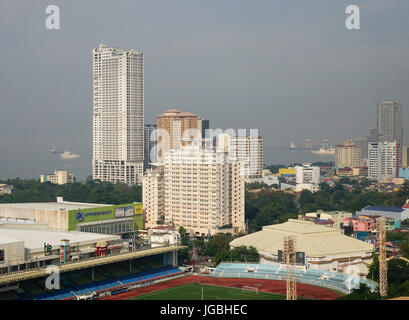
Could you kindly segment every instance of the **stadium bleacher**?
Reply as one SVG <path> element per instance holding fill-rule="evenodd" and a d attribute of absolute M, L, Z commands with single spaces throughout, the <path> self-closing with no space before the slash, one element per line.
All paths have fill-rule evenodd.
<path fill-rule="evenodd" d="M 74 299 L 78 296 L 94 293 L 99 293 L 105 291 L 118 290 L 134 285 L 180 274 L 185 273 L 177 268 L 169 266 L 165 267 L 162 267 L 136 273 L 94 282 L 62 289 L 53 292 L 43 293 L 30 297 L 30 299 L 41 300 L 59 300 Z M 111 268 L 106 268 L 111 271 Z"/>
<path fill-rule="evenodd" d="M 217 267 L 210 275 L 214 277 L 237 278 L 250 278 L 259 279 L 282 280 L 286 280 L 286 267 L 279 265 L 270 265 L 238 263 L 220 263 Z M 326 271 L 314 269 L 296 269 L 296 277 L 298 282 L 302 283 L 311 284 L 332 289 L 344 293 L 348 293 L 351 286 L 351 277 L 347 274 Z M 366 284 L 371 290 L 375 290 L 378 285 L 376 282 L 360 277 L 357 279 L 361 283 Z M 248 269 L 253 270 L 249 273 Z"/>

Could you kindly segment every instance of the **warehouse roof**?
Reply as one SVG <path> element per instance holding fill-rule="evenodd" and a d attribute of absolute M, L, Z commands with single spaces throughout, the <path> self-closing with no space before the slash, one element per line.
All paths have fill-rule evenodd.
<path fill-rule="evenodd" d="M 347 236 L 343 235 L 339 229 L 334 229 L 324 226 L 317 225 L 312 222 L 290 219 L 286 222 L 281 224 L 266 226 L 260 231 L 233 240 L 230 244 L 232 247 L 243 246 L 255 246 L 259 252 L 266 252 L 272 254 L 277 254 L 278 250 L 283 250 L 283 236 L 294 235 L 296 238 L 296 251 L 305 252 L 307 256 L 321 256 L 341 254 L 366 251 L 369 252 L 373 251 L 373 245 Z"/>
<path fill-rule="evenodd" d="M 77 202 L 61 201 L 56 202 L 49 202 L 27 203 L 6 203 L 0 204 L 0 208 L 4 207 L 7 208 L 31 209 L 52 210 L 70 210 L 81 209 L 101 207 L 112 206 L 111 204 L 99 204 L 87 203 Z"/>
<path fill-rule="evenodd" d="M 379 211 L 394 212 L 399 213 L 405 210 L 400 207 L 396 207 L 384 206 L 367 206 L 363 208 L 362 211 L 366 210 Z"/>
<path fill-rule="evenodd" d="M 6 243 L 20 241 L 24 241 L 24 247 L 29 250 L 43 250 L 44 243 L 50 244 L 54 247 L 60 245 L 61 240 L 65 239 L 69 240 L 71 244 L 80 244 L 95 243 L 100 241 L 119 240 L 121 236 L 115 235 L 99 234 L 95 233 L 77 232 L 75 231 L 67 232 L 44 230 L 18 229 L 0 228 L 0 243 Z"/>

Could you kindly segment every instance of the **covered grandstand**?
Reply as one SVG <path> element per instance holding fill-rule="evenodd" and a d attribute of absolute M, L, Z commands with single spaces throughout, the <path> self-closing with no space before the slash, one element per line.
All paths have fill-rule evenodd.
<path fill-rule="evenodd" d="M 0 299 L 39 300 L 69 300 L 80 299 L 85 296 L 96 298 L 101 296 L 114 295 L 136 288 L 153 284 L 159 282 L 174 279 L 185 275 L 185 272 L 176 267 L 161 264 L 162 259 L 161 255 L 158 255 L 129 261 L 124 261 L 106 265 L 64 273 L 60 275 L 60 289 L 48 291 L 44 287 L 44 278 L 40 278 L 32 279 L 20 282 L 20 287 L 16 290 L 0 293 Z"/>
<path fill-rule="evenodd" d="M 366 284 L 371 290 L 375 290 L 378 285 L 376 282 L 360 277 L 352 277 L 349 275 L 336 272 L 325 271 L 313 269 L 298 268 L 296 271 L 296 276 L 297 282 L 328 288 L 345 294 L 349 293 L 351 289 L 355 287 L 360 283 Z M 217 267 L 211 274 L 212 277 L 225 278 L 248 278 L 286 281 L 286 265 L 270 265 L 246 263 L 220 263 Z"/>
<path fill-rule="evenodd" d="M 340 230 L 314 224 L 313 222 L 290 219 L 286 223 L 264 226 L 262 230 L 245 236 L 234 239 L 230 244 L 231 247 L 246 246 L 254 246 L 260 254 L 261 263 L 266 264 L 278 264 L 283 263 L 283 238 L 286 236 L 296 236 L 297 265 L 304 265 L 307 269 L 315 269 L 325 271 L 337 271 L 341 270 L 342 266 L 353 264 L 359 268 L 361 274 L 367 274 L 367 266 L 371 263 L 374 246 L 372 244 L 343 235 Z"/>

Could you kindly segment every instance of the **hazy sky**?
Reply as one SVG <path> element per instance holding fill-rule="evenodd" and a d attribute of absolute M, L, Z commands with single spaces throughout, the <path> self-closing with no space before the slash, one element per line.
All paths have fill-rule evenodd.
<path fill-rule="evenodd" d="M 291 139 L 299 143 L 309 136 L 318 144 L 325 137 L 333 144 L 354 136 L 366 135 L 369 126 L 376 123 L 376 103 L 383 99 L 395 99 L 403 104 L 406 124 L 409 114 L 409 0 L 387 0 L 309 1 L 295 0 L 206 0 L 149 0 L 27 1 L 1 0 L 0 8 L 0 151 L 7 152 L 13 148 L 48 148 L 53 145 L 70 149 L 82 155 L 91 153 L 92 71 L 91 50 L 103 42 L 108 46 L 141 50 L 145 55 L 145 123 L 154 123 L 156 115 L 171 107 L 195 113 L 210 120 L 213 128 L 259 128 L 266 146 L 288 145 Z M 345 29 L 345 7 L 350 4 L 359 5 L 361 12 L 361 30 L 349 31 Z M 45 7 L 51 4 L 58 5 L 61 11 L 61 30 L 48 30 L 45 26 Z"/>

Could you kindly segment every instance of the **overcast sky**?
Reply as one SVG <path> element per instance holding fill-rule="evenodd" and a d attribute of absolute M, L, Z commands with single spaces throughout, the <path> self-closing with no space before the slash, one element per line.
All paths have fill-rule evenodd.
<path fill-rule="evenodd" d="M 309 1 L 293 0 L 171 0 L 146 0 L 30 1 L 0 0 L 0 149 L 2 153 L 12 146 L 17 148 L 63 146 L 81 154 L 91 153 L 92 73 L 91 50 L 103 42 L 108 46 L 141 50 L 145 55 L 145 123 L 154 123 L 156 115 L 171 107 L 195 113 L 210 120 L 213 128 L 259 128 L 266 147 L 288 145 L 291 139 L 301 144 L 307 136 L 319 143 L 325 137 L 333 144 L 354 136 L 367 135 L 368 127 L 376 123 L 376 104 L 383 99 L 395 99 L 403 104 L 405 124 L 409 116 L 409 1 L 389 0 Z M 349 31 L 345 29 L 345 7 L 350 4 L 359 5 L 361 12 L 361 30 Z M 58 5 L 61 11 L 61 30 L 48 30 L 45 26 L 45 7 L 51 4 Z"/>

